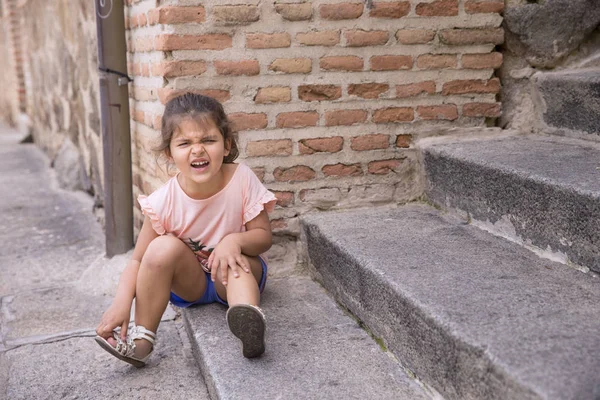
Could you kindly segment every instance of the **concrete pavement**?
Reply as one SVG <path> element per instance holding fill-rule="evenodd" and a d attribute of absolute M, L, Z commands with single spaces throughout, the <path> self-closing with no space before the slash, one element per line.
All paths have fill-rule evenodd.
<path fill-rule="evenodd" d="M 110 302 L 120 273 L 129 255 L 117 256 L 110 260 L 104 257 L 104 235 L 92 212 L 93 201 L 88 194 L 59 190 L 48 159 L 34 144 L 19 144 L 21 137 L 14 131 L 0 125 L 0 312 L 0 399 L 106 399 L 208 399 L 207 390 L 191 350 L 180 316 L 170 308 L 165 315 L 158 333 L 160 343 L 146 368 L 137 369 L 114 358 L 100 348 L 93 340 L 95 325 Z"/>

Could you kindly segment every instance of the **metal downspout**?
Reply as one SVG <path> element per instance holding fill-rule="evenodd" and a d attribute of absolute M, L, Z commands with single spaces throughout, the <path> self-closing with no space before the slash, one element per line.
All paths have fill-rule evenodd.
<path fill-rule="evenodd" d="M 131 145 L 129 125 L 129 115 L 128 82 L 126 56 L 126 45 L 123 0 L 95 0 L 98 48 L 99 80 L 102 126 L 104 174 L 104 192 L 106 251 L 108 257 L 126 252 L 133 247 L 133 201 L 132 196 Z"/>

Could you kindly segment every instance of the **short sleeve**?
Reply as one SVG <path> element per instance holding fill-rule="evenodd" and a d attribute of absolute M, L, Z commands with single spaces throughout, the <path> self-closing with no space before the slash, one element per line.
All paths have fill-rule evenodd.
<path fill-rule="evenodd" d="M 148 197 L 144 195 L 138 195 L 138 201 L 141 207 L 142 213 L 149 217 L 153 228 L 157 234 L 162 235 L 166 233 L 164 226 L 159 217 L 152 206 L 150 201 Z"/>
<path fill-rule="evenodd" d="M 263 209 L 269 213 L 272 212 L 277 201 L 275 195 L 266 188 L 250 168 L 242 164 L 239 167 L 245 168 L 245 184 L 243 202 L 243 224 L 245 224 L 258 216 Z"/>

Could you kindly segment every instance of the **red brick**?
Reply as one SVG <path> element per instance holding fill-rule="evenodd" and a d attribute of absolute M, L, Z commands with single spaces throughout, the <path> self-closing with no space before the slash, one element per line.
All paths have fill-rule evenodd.
<path fill-rule="evenodd" d="M 144 111 L 139 110 L 135 109 L 137 110 L 134 110 L 132 117 L 133 120 L 137 122 L 144 123 L 145 119 L 145 115 Z"/>
<path fill-rule="evenodd" d="M 290 47 L 291 43 L 291 39 L 289 33 L 286 32 L 282 33 L 274 33 L 270 34 L 264 33 L 252 33 L 246 35 L 246 48 L 256 49 L 277 48 L 281 48 Z"/>
<path fill-rule="evenodd" d="M 381 149 L 385 149 L 389 147 L 389 135 L 381 134 L 368 134 L 366 135 L 359 136 L 351 138 L 351 149 L 357 151 L 363 151 Z"/>
<path fill-rule="evenodd" d="M 388 159 L 390 160 L 373 161 L 368 164 L 368 172 L 372 174 L 382 175 L 387 174 L 394 171 L 401 165 L 401 161 L 396 159 Z"/>
<path fill-rule="evenodd" d="M 162 104 L 166 104 L 171 99 L 187 93 L 201 94 L 202 95 L 214 98 L 221 103 L 226 102 L 230 97 L 229 91 L 225 90 L 215 89 L 193 90 L 178 90 L 167 88 L 158 88 L 158 94 L 159 98 Z"/>
<path fill-rule="evenodd" d="M 148 11 L 148 22 L 150 25 L 154 25 L 158 23 L 160 15 L 160 12 L 158 8 L 155 8 Z"/>
<path fill-rule="evenodd" d="M 205 22 L 205 11 L 204 7 L 162 7 L 157 9 L 158 13 L 157 22 L 161 24 L 175 24 L 199 22 Z M 152 20 L 154 20 L 153 16 Z"/>
<path fill-rule="evenodd" d="M 266 88 L 262 88 L 258 90 L 257 94 L 254 99 L 255 102 L 261 104 L 267 103 L 288 102 L 291 100 L 291 89 L 288 87 L 270 87 Z"/>
<path fill-rule="evenodd" d="M 316 176 L 316 172 L 308 166 L 299 165 L 289 168 L 285 168 L 279 167 L 275 168 L 273 174 L 276 181 L 283 182 L 298 182 L 307 181 L 312 179 Z"/>
<path fill-rule="evenodd" d="M 214 6 L 212 11 L 215 22 L 218 25 L 243 25 L 258 21 L 260 18 L 260 9 L 254 5 L 226 5 L 222 6 Z"/>
<path fill-rule="evenodd" d="M 284 156 L 292 154 L 292 143 L 291 139 L 284 139 L 280 140 L 265 140 L 250 142 L 247 144 L 246 151 L 247 156 L 251 157 L 270 156 Z"/>
<path fill-rule="evenodd" d="M 363 123 L 366 121 L 368 114 L 366 110 L 338 110 L 334 111 L 327 111 L 325 115 L 325 126 L 347 126 L 359 123 Z"/>
<path fill-rule="evenodd" d="M 400 148 L 409 148 L 412 141 L 412 135 L 398 135 L 396 141 L 396 146 Z"/>
<path fill-rule="evenodd" d="M 417 106 L 417 112 L 420 118 L 424 120 L 456 120 L 458 117 L 458 113 L 457 106 L 453 104 L 444 104 L 446 105 L 423 106 Z"/>
<path fill-rule="evenodd" d="M 305 101 L 314 101 L 335 100 L 340 98 L 342 93 L 341 86 L 333 85 L 302 85 L 298 87 L 298 93 L 300 100 Z"/>
<path fill-rule="evenodd" d="M 469 69 L 489 69 L 491 68 L 496 69 L 501 67 L 503 61 L 503 57 L 502 53 L 494 52 L 495 53 L 479 54 L 466 54 L 462 56 L 462 67 Z"/>
<path fill-rule="evenodd" d="M 247 113 L 233 113 L 228 115 L 228 118 L 231 124 L 232 131 L 237 132 L 245 130 L 253 130 L 266 128 L 268 122 L 266 114 L 262 113 L 255 113 L 251 114 Z"/>
<path fill-rule="evenodd" d="M 335 137 L 325 138 L 303 139 L 299 141 L 299 150 L 300 154 L 313 154 L 317 152 L 322 152 L 335 153 L 341 151 L 343 146 L 343 138 L 339 136 Z"/>
<path fill-rule="evenodd" d="M 463 110 L 462 115 L 468 117 L 484 117 L 493 118 L 501 116 L 501 107 L 499 103 L 468 103 L 463 105 Z"/>
<path fill-rule="evenodd" d="M 457 55 L 447 54 L 426 54 L 418 57 L 417 60 L 417 67 L 420 69 L 436 69 L 455 68 L 458 66 Z"/>
<path fill-rule="evenodd" d="M 169 78 L 169 77 L 188 76 L 194 76 L 203 74 L 207 69 L 204 61 L 172 61 L 153 65 L 152 71 L 153 75 L 163 76 Z"/>
<path fill-rule="evenodd" d="M 183 50 L 221 50 L 232 47 L 232 36 L 225 34 L 190 35 L 163 34 L 155 38 L 155 49 L 160 51 Z"/>
<path fill-rule="evenodd" d="M 340 31 L 313 31 L 311 32 L 299 33 L 296 35 L 296 39 L 300 44 L 308 46 L 333 46 L 337 45 L 340 41 Z"/>
<path fill-rule="evenodd" d="M 458 15 L 458 0 L 439 0 L 431 3 L 421 3 L 417 5 L 416 10 L 416 14 L 420 16 L 454 16 Z"/>
<path fill-rule="evenodd" d="M 142 27 L 147 25 L 147 18 L 146 14 L 140 14 L 138 17 L 138 26 Z"/>
<path fill-rule="evenodd" d="M 135 39 L 133 42 L 133 50 L 136 52 L 144 52 L 151 51 L 155 49 L 158 50 L 162 50 L 156 47 L 155 46 L 155 41 L 156 40 L 151 37 L 142 37 Z"/>
<path fill-rule="evenodd" d="M 444 44 L 453 45 L 467 45 L 490 44 L 498 45 L 504 43 L 504 32 L 502 28 L 486 28 L 482 29 L 449 29 L 439 32 L 440 41 Z"/>
<path fill-rule="evenodd" d="M 355 56 L 333 56 L 331 57 L 324 57 L 320 59 L 320 68 L 323 70 L 346 71 L 361 71 L 363 68 L 363 62 L 362 58 Z"/>
<path fill-rule="evenodd" d="M 298 128 L 310 126 L 316 126 L 319 120 L 319 116 L 318 112 L 314 111 L 308 111 L 304 112 L 293 112 L 281 113 L 277 115 L 276 122 L 276 128 Z"/>
<path fill-rule="evenodd" d="M 414 117 L 414 112 L 413 108 L 409 107 L 391 107 L 389 108 L 376 110 L 373 115 L 372 122 L 379 123 L 404 122 L 409 122 L 413 121 Z"/>
<path fill-rule="evenodd" d="M 476 93 L 498 93 L 500 90 L 500 82 L 498 78 L 494 78 L 488 81 L 486 80 L 457 80 L 448 82 L 443 85 L 442 94 L 445 95 L 459 94 Z"/>
<path fill-rule="evenodd" d="M 264 167 L 253 167 L 251 168 L 253 172 L 261 182 L 264 182 L 264 177 L 266 172 Z"/>
<path fill-rule="evenodd" d="M 360 163 L 352 164 L 345 164 L 340 163 L 336 164 L 325 165 L 323 168 L 322 166 L 322 171 L 325 176 L 358 176 L 363 175 L 362 167 L 361 167 Z"/>
<path fill-rule="evenodd" d="M 434 30 L 420 29 L 405 29 L 396 31 L 396 38 L 400 44 L 423 44 L 431 42 L 435 37 L 436 32 Z"/>
<path fill-rule="evenodd" d="M 218 75 L 232 75 L 237 76 L 244 75 L 249 76 L 258 75 L 260 72 L 260 68 L 258 60 L 242 60 L 240 61 L 214 61 L 215 68 Z"/>
<path fill-rule="evenodd" d="M 145 63 L 143 64 L 142 65 L 142 76 L 147 77 L 151 76 L 150 75 L 150 68 L 149 64 Z"/>
<path fill-rule="evenodd" d="M 273 191 L 273 193 L 277 199 L 277 205 L 281 207 L 288 207 L 294 203 L 295 196 L 293 192 L 285 191 Z"/>
<path fill-rule="evenodd" d="M 348 95 L 355 95 L 362 98 L 369 99 L 377 99 L 382 94 L 389 90 L 389 84 L 371 83 L 366 83 L 362 84 L 350 84 L 348 87 Z"/>
<path fill-rule="evenodd" d="M 312 3 L 302 3 L 300 4 L 275 4 L 275 8 L 276 12 L 280 14 L 284 19 L 291 21 L 298 21 L 309 20 L 312 16 Z"/>
<path fill-rule="evenodd" d="M 389 38 L 389 35 L 387 31 L 373 31 L 355 30 L 345 31 L 346 45 L 349 47 L 356 47 L 373 46 L 382 45 L 386 44 Z"/>
<path fill-rule="evenodd" d="M 464 6 L 465 10 L 468 14 L 485 13 L 501 13 L 504 9 L 504 1 L 492 0 L 467 0 Z"/>
<path fill-rule="evenodd" d="M 411 69 L 413 64 L 413 60 L 412 56 L 408 56 L 402 55 L 396 56 L 389 55 L 385 56 L 373 56 L 370 60 L 371 70 L 376 71 L 383 71 L 398 70 Z"/>
<path fill-rule="evenodd" d="M 321 5 L 319 8 L 320 17 L 324 19 L 330 20 L 334 20 L 355 19 L 361 16 L 363 12 L 363 3 L 338 3 L 336 4 L 331 4 Z"/>
<path fill-rule="evenodd" d="M 386 2 L 378 1 L 372 2 L 372 7 L 369 13 L 369 17 L 380 18 L 400 18 L 406 16 L 410 11 L 410 2 L 406 1 Z"/>
<path fill-rule="evenodd" d="M 416 96 L 424 93 L 427 94 L 434 94 L 436 91 L 436 85 L 434 81 L 423 81 L 423 82 L 401 85 L 396 85 L 396 98 L 403 98 Z"/>
<path fill-rule="evenodd" d="M 270 221 L 271 231 L 275 232 L 287 229 L 288 227 L 287 219 L 283 218 L 279 218 L 281 219 L 275 219 Z"/>
<path fill-rule="evenodd" d="M 269 70 L 276 72 L 289 73 L 310 73 L 312 69 L 312 60 L 308 58 L 295 58 L 293 59 L 277 59 L 272 62 L 269 67 Z"/>

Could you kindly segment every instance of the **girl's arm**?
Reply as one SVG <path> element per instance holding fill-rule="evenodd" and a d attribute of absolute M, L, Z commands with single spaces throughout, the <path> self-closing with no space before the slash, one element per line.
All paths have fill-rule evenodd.
<path fill-rule="evenodd" d="M 258 216 L 245 224 L 246 232 L 234 233 L 227 235 L 224 239 L 235 241 L 240 247 L 242 253 L 248 256 L 257 256 L 267 251 L 272 246 L 272 237 L 271 228 L 267 212 L 264 209 Z"/>
<path fill-rule="evenodd" d="M 142 258 L 150 242 L 159 235 L 152 228 L 150 219 L 146 217 L 138 237 L 132 257 L 123 271 L 120 277 L 115 297 L 112 304 L 104 314 L 101 321 L 96 330 L 99 335 L 106 338 L 110 337 L 114 328 L 121 326 L 121 337 L 125 339 L 128 327 L 132 302 L 135 296 L 137 276 Z"/>
<path fill-rule="evenodd" d="M 257 256 L 267 251 L 272 246 L 272 237 L 270 224 L 267 212 L 264 209 L 258 216 L 245 224 L 246 232 L 233 233 L 228 235 L 217 245 L 209 258 L 208 263 L 211 273 L 211 278 L 214 282 L 219 268 L 227 269 L 227 267 L 231 268 L 235 277 L 239 276 L 237 270 L 239 265 L 245 272 L 250 273 L 250 267 L 240 255 Z M 227 276 L 225 272 L 224 277 Z"/>

